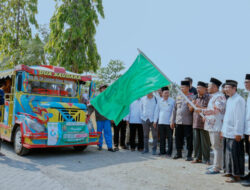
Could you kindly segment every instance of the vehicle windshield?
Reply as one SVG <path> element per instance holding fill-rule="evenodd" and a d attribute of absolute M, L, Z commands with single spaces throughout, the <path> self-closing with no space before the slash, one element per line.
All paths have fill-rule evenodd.
<path fill-rule="evenodd" d="M 77 82 L 75 81 L 61 79 L 49 78 L 34 76 L 30 75 L 28 81 L 27 92 L 33 94 L 39 94 L 46 95 L 59 96 L 72 97 L 76 97 L 77 95 Z"/>

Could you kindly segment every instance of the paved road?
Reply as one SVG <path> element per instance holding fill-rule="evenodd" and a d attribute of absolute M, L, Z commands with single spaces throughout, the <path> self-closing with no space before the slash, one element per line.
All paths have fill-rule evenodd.
<path fill-rule="evenodd" d="M 118 152 L 112 153 L 105 150 L 101 151 L 97 151 L 95 146 L 88 147 L 84 152 L 75 152 L 72 148 L 62 149 L 48 149 L 36 150 L 24 157 L 17 156 L 14 152 L 12 145 L 8 143 L 4 143 L 1 151 L 6 156 L 0 156 L 0 190 L 70 190 L 103 189 L 101 190 L 112 189 L 124 190 L 131 189 L 155 189 L 159 190 L 190 189 L 225 189 L 229 190 L 238 189 L 247 189 L 238 184 L 228 184 L 224 183 L 224 178 L 220 176 L 208 176 L 204 174 L 206 166 L 201 164 L 194 165 L 182 160 L 177 161 L 156 156 L 152 156 L 151 154 L 143 155 L 138 152 L 125 151 L 123 150 Z"/>

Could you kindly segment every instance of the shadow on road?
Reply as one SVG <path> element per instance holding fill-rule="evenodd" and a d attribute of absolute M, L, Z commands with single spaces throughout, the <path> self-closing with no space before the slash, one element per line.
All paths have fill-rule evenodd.
<path fill-rule="evenodd" d="M 34 171 L 39 171 L 40 169 L 36 167 L 36 164 L 33 164 L 20 161 L 9 158 L 5 156 L 1 156 L 0 160 L 0 164 L 9 166 L 10 167 L 17 168 L 25 170 Z"/>
<path fill-rule="evenodd" d="M 89 146 L 86 150 L 82 152 L 78 152 L 71 148 L 57 148 L 37 149 L 33 149 L 28 155 L 24 156 L 20 159 L 19 155 L 15 155 L 12 145 L 10 143 L 4 142 L 2 148 L 8 150 L 8 153 L 17 158 L 17 160 L 26 160 L 34 164 L 29 164 L 7 158 L 8 155 L 4 156 L 4 160 L 0 162 L 1 163 L 3 162 L 8 165 L 12 167 L 20 168 L 24 169 L 28 169 L 32 171 L 39 170 L 40 167 L 54 166 L 58 169 L 77 172 L 81 172 L 114 165 L 125 164 L 144 161 L 148 160 L 152 160 L 156 159 L 156 156 L 152 156 L 150 152 L 149 154 L 143 155 L 139 152 L 132 152 L 129 150 L 121 150 L 117 152 L 110 152 L 105 149 L 98 151 L 96 146 Z"/>

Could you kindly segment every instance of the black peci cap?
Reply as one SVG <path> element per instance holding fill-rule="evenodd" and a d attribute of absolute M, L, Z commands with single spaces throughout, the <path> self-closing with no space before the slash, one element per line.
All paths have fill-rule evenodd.
<path fill-rule="evenodd" d="M 100 90 L 102 88 L 107 88 L 109 86 L 106 84 L 104 84 L 100 86 L 99 89 Z"/>
<path fill-rule="evenodd" d="M 222 83 L 221 81 L 215 78 L 211 78 L 210 81 L 212 83 L 218 86 L 219 88 Z"/>
<path fill-rule="evenodd" d="M 190 81 L 184 80 L 185 81 L 181 81 L 181 85 L 188 86 L 190 87 Z"/>
<path fill-rule="evenodd" d="M 235 87 L 237 87 L 238 83 L 237 81 L 233 80 L 226 80 L 225 84 L 228 85 Z"/>
<path fill-rule="evenodd" d="M 164 91 L 168 91 L 170 89 L 167 87 L 168 86 L 164 87 L 161 88 L 162 92 Z"/>
<path fill-rule="evenodd" d="M 245 79 L 248 80 L 250 80 L 250 74 L 246 74 L 246 75 Z"/>
<path fill-rule="evenodd" d="M 197 86 L 201 86 L 206 88 L 207 86 L 205 85 L 207 84 L 201 81 L 198 81 Z"/>

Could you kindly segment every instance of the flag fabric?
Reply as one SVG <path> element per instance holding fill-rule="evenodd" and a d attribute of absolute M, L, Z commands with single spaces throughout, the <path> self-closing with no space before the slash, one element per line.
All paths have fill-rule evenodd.
<path fill-rule="evenodd" d="M 129 111 L 129 107 L 131 103 L 137 99 L 146 95 L 149 93 L 159 89 L 164 86 L 171 84 L 161 73 L 144 55 L 140 53 L 137 57 L 133 64 L 126 73 L 125 73 L 116 81 L 103 92 L 96 97 L 90 101 L 91 103 L 99 113 L 109 119 L 114 121 L 117 126 L 121 120 L 128 115 Z"/>
<path fill-rule="evenodd" d="M 96 85 L 94 81 L 91 81 L 89 89 L 89 98 L 91 101 L 94 97 L 95 99 L 96 93 L 95 95 L 96 91 Z"/>

